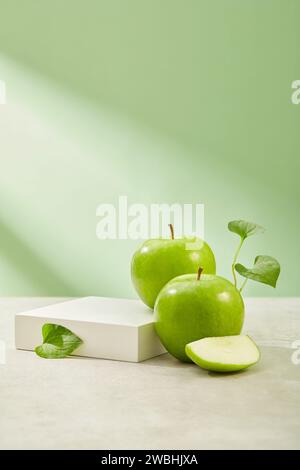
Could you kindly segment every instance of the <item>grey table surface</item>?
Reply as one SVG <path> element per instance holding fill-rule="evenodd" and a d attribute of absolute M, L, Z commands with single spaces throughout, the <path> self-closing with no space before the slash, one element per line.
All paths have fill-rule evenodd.
<path fill-rule="evenodd" d="M 262 357 L 258 365 L 246 371 L 234 374 L 220 375 L 206 372 L 194 365 L 180 363 L 167 354 L 138 364 L 76 357 L 62 360 L 43 360 L 31 352 L 14 350 L 14 313 L 64 300 L 55 298 L 1 298 L 0 303 L 0 340 L 6 343 L 6 361 L 0 367 L 0 449 L 300 449 L 300 367 L 297 363 L 297 350 L 292 348 L 294 342 L 300 339 L 300 299 L 294 298 L 269 299 L 265 298 L 246 299 L 246 317 L 244 332 L 250 334 L 260 346 Z"/>

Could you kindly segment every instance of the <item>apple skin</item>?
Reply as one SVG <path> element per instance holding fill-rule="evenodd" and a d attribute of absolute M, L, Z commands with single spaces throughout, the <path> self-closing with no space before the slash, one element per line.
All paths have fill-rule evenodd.
<path fill-rule="evenodd" d="M 131 266 L 131 276 L 133 284 L 140 298 L 148 307 L 153 308 L 157 297 L 162 288 L 172 279 L 182 274 L 196 272 L 199 266 L 203 267 L 203 272 L 213 274 L 216 272 L 216 266 L 214 254 L 208 244 L 195 236 L 190 238 L 172 239 L 155 239 L 147 240 L 133 255 Z"/>
<path fill-rule="evenodd" d="M 162 343 L 169 353 L 181 361 L 192 362 L 185 352 L 185 346 L 189 343 L 207 337 L 231 336 L 240 334 L 244 319 L 244 303 L 241 295 L 234 285 L 226 279 L 216 275 L 202 274 L 198 281 L 196 274 L 188 274 L 177 277 L 169 282 L 161 291 L 156 301 L 154 310 L 155 326 L 156 331 Z"/>

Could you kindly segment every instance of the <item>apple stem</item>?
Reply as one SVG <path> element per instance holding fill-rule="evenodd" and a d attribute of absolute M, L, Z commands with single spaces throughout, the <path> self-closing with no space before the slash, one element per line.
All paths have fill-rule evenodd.
<path fill-rule="evenodd" d="M 174 239 L 174 231 L 173 224 L 168 224 L 169 228 L 170 228 L 171 238 L 173 241 Z"/>
<path fill-rule="evenodd" d="M 201 267 L 198 268 L 197 277 L 197 281 L 199 281 L 201 276 L 201 274 L 203 270 L 203 268 Z"/>

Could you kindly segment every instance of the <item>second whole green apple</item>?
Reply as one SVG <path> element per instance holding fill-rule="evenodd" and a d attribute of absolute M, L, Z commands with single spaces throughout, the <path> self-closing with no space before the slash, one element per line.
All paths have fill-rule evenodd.
<path fill-rule="evenodd" d="M 234 285 L 226 279 L 216 275 L 202 274 L 199 268 L 198 274 L 190 274 L 179 276 L 169 282 L 161 291 L 156 301 L 154 310 L 155 324 L 156 331 L 168 352 L 181 361 L 191 362 L 190 358 L 186 355 L 185 348 L 187 344 L 200 339 L 208 337 L 231 336 L 240 334 L 244 319 L 244 303 L 241 295 Z"/>
<path fill-rule="evenodd" d="M 172 279 L 182 274 L 196 272 L 199 266 L 202 266 L 204 273 L 213 274 L 216 272 L 216 266 L 214 254 L 208 244 L 204 241 L 196 237 L 174 239 L 173 227 L 171 225 L 171 239 L 152 239 L 145 241 L 133 256 L 131 266 L 131 275 L 133 284 L 139 296 L 144 303 L 151 308 L 153 308 L 157 297 L 162 288 Z"/>

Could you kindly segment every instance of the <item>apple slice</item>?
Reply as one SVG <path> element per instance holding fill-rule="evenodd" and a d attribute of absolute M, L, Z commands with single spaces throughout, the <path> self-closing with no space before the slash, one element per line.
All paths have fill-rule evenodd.
<path fill-rule="evenodd" d="M 223 372 L 229 372 L 241 370 L 257 363 L 260 357 L 260 353 L 258 348 L 254 342 L 249 336 L 241 335 L 234 336 L 212 337 L 204 338 L 190 343 L 186 345 L 185 350 L 186 354 L 191 360 L 202 368 L 210 371 Z"/>

